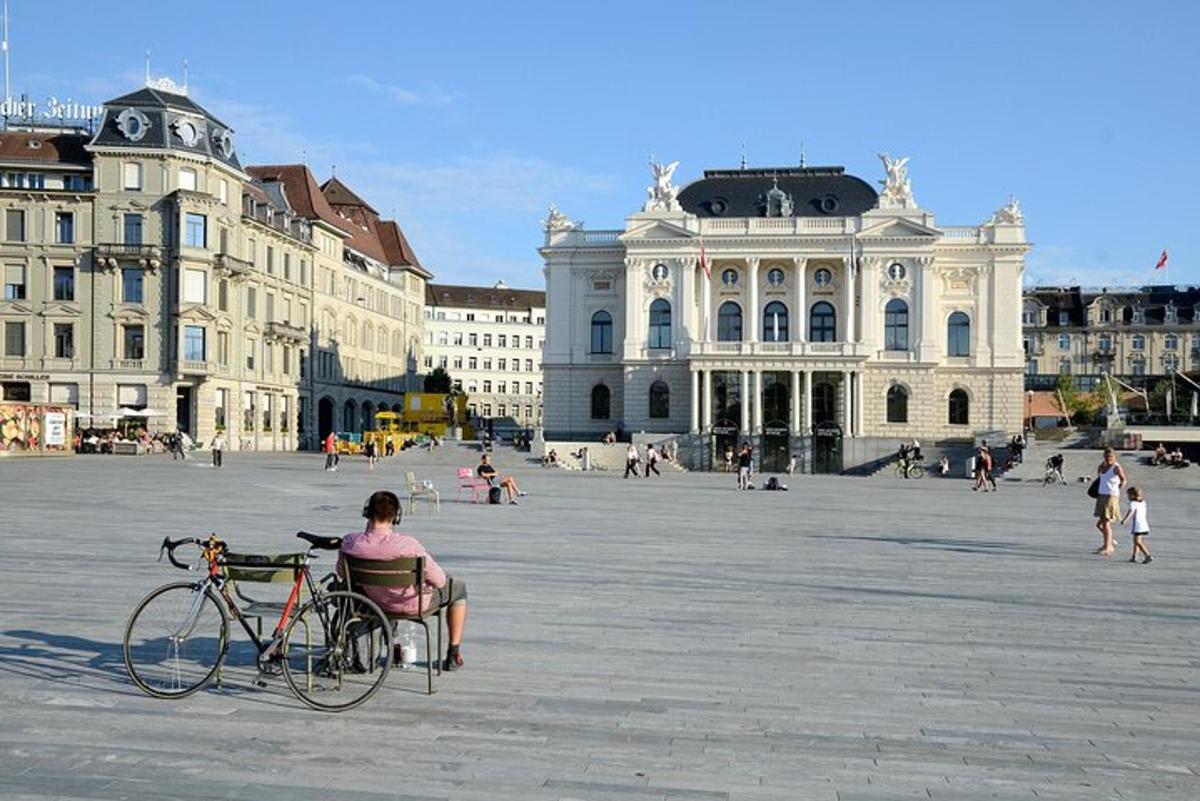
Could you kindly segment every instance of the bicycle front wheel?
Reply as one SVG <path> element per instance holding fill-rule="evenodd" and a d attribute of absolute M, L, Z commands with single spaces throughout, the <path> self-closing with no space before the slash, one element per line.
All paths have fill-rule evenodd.
<path fill-rule="evenodd" d="M 227 614 L 207 583 L 178 582 L 158 588 L 140 602 L 129 619 L 123 641 L 124 660 L 128 673 L 136 685 L 149 695 L 160 698 L 182 698 L 202 688 L 217 671 L 225 655 L 227 644 Z"/>
<path fill-rule="evenodd" d="M 378 605 L 362 594 L 346 591 L 336 591 L 321 595 L 307 603 L 289 623 L 282 646 L 284 677 L 289 687 L 298 698 L 314 709 L 337 712 L 348 710 L 364 702 L 382 686 L 391 665 L 393 643 L 390 624 Z"/>
<path fill-rule="evenodd" d="M 924 468 L 919 465 L 915 465 L 910 468 L 909 474 L 911 478 L 915 479 L 919 479 L 923 477 L 925 473 Z"/>

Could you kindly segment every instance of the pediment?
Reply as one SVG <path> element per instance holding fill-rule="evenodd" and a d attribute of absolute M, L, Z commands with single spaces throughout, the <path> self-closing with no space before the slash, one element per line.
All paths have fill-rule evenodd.
<path fill-rule="evenodd" d="M 117 320 L 144 320 L 149 319 L 150 315 L 145 309 L 135 306 L 119 308 L 108 315 L 111 318 Z"/>
<path fill-rule="evenodd" d="M 179 317 L 184 320 L 190 321 L 213 322 L 217 320 L 217 316 L 204 307 L 197 305 L 185 309 L 180 312 Z"/>
<path fill-rule="evenodd" d="M 938 230 L 907 219 L 900 218 L 881 221 L 874 225 L 866 228 L 859 234 L 859 238 L 910 238 L 914 237 L 929 238 L 941 237 L 942 233 Z"/>
<path fill-rule="evenodd" d="M 24 315 L 33 314 L 33 307 L 27 303 L 19 302 L 7 302 L 0 305 L 0 315 Z"/>
<path fill-rule="evenodd" d="M 619 236 L 620 241 L 628 242 L 632 240 L 692 239 L 697 236 L 685 228 L 663 220 L 648 220 L 640 223 Z"/>
<path fill-rule="evenodd" d="M 40 315 L 44 317 L 79 317 L 83 314 L 78 307 L 62 303 L 51 303 L 44 307 Z"/>
<path fill-rule="evenodd" d="M 243 330 L 245 334 L 261 335 L 265 329 L 259 322 L 250 322 L 245 325 Z"/>

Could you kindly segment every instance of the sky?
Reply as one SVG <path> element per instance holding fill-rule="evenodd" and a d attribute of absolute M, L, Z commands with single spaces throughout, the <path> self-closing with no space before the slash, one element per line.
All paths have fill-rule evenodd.
<path fill-rule="evenodd" d="M 444 283 L 542 287 L 541 226 L 549 202 L 590 228 L 620 228 L 645 199 L 649 158 L 681 162 L 675 181 L 682 186 L 709 168 L 737 167 L 744 144 L 750 167 L 796 165 L 804 151 L 809 166 L 840 165 L 875 185 L 884 173 L 876 154 L 907 155 L 916 199 L 944 225 L 979 224 L 1013 194 L 1023 204 L 1030 241 L 1027 284 L 1200 283 L 1200 158 L 1196 157 L 1200 112 L 1199 2 L 1171 1 L 855 2 L 511 2 L 229 2 L 179 3 L 10 0 L 12 91 L 99 103 L 143 86 L 147 49 L 153 74 L 181 80 L 186 58 L 190 96 L 232 127 L 243 164 L 307 162 L 320 181 L 335 173 L 382 213 L 399 221 L 422 263 Z M 1170 253 L 1166 274 L 1153 268 L 1164 248 Z"/>

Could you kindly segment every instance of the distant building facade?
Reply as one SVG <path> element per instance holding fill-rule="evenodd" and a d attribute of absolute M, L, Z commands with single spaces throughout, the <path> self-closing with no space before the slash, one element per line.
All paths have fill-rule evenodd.
<path fill-rule="evenodd" d="M 424 368 L 426 374 L 439 366 L 448 372 L 455 385 L 467 395 L 468 411 L 474 419 L 513 418 L 521 427 L 536 427 L 542 423 L 542 352 L 545 334 L 545 293 L 537 290 L 512 289 L 500 282 L 490 287 L 460 286 L 430 283 L 426 286 Z"/>
<path fill-rule="evenodd" d="M 362 409 L 396 404 L 418 368 L 425 273 L 394 223 L 355 219 L 353 202 L 333 180 L 318 190 L 305 168 L 292 168 L 312 185 L 307 195 L 270 169 L 247 168 L 238 160 L 231 128 L 189 99 L 182 88 L 161 80 L 108 103 L 95 133 L 31 128 L 0 133 L 0 208 L 5 224 L 0 253 L 6 288 L 0 302 L 0 391 L 5 399 L 67 403 L 102 426 L 123 408 L 148 412 L 151 429 L 181 429 L 202 442 L 225 430 L 231 448 L 281 450 L 312 444 L 325 430 L 363 427 Z M 331 415 L 318 426 L 318 407 L 354 403 L 355 417 Z M 317 210 L 316 195 L 332 198 Z"/>
<path fill-rule="evenodd" d="M 966 439 L 981 431 L 1020 431 L 1023 367 L 1020 324 L 1021 280 L 1027 246 L 1021 210 L 1014 200 L 981 225 L 944 227 L 915 202 L 904 161 L 886 159 L 887 176 L 882 193 L 838 167 L 714 170 L 680 190 L 670 183 L 674 165 L 656 165 L 648 202 L 618 230 L 585 230 L 552 207 L 544 228 L 548 315 L 544 398 L 546 439 L 592 439 L 613 428 L 679 436 L 695 465 L 711 464 L 729 444 L 750 440 L 769 470 L 797 452 L 813 470 L 834 471 L 870 460 L 905 438 Z"/>
<path fill-rule="evenodd" d="M 1176 372 L 1200 371 L 1200 287 L 1179 287 L 1168 285 L 1150 285 L 1134 288 L 1036 287 L 1025 291 L 1022 312 L 1023 336 L 1027 382 L 1030 389 L 1052 387 L 1061 375 L 1071 375 L 1082 389 L 1091 389 L 1104 373 L 1137 383 L 1156 377 L 1164 377 Z"/>

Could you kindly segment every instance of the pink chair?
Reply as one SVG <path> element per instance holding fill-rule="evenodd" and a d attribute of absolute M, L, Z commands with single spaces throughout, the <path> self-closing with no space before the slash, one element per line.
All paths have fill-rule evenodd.
<path fill-rule="evenodd" d="M 490 486 L 487 481 L 476 476 L 470 468 L 458 468 L 457 473 L 459 484 L 455 499 L 458 503 L 462 494 L 463 490 L 469 490 L 472 495 L 472 503 L 480 503 L 481 493 L 486 501 L 486 494 Z"/>

